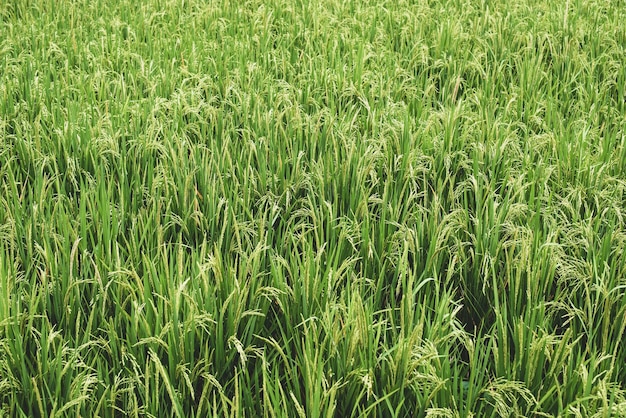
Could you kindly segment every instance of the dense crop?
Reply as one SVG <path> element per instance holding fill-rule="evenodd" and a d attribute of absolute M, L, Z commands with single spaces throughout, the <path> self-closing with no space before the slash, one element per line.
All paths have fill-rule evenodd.
<path fill-rule="evenodd" d="M 0 416 L 30 417 L 93 416 L 338 416 L 626 416 L 626 13 L 625 1 L 459 0 L 428 1 L 290 0 L 209 1 L 199 0 L 6 0 L 0 4 Z"/>

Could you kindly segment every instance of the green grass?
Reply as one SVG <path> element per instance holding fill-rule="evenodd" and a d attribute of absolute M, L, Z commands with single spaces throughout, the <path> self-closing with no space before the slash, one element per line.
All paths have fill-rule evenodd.
<path fill-rule="evenodd" d="M 560 1 L 453 0 L 439 1 L 277 0 L 223 1 L 185 0 L 4 0 L 0 12 L 0 416 L 17 417 L 218 417 L 371 417 L 626 416 L 626 4 L 620 0 Z"/>

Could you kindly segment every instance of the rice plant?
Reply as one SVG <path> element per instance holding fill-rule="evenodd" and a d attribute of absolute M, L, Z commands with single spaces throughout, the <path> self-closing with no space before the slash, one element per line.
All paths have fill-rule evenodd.
<path fill-rule="evenodd" d="M 6 0 L 0 10 L 0 415 L 14 417 L 218 417 L 375 417 L 626 416 L 626 70 L 626 6 L 622 1 L 600 0 L 555 2 L 509 1 L 211 0 L 86 1 Z"/>

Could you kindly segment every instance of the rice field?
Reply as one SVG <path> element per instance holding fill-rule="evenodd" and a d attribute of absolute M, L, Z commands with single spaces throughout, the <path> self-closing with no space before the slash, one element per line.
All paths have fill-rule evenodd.
<path fill-rule="evenodd" d="M 622 0 L 370 0 L 4 0 L 0 5 L 0 417 L 626 417 L 626 3 Z"/>

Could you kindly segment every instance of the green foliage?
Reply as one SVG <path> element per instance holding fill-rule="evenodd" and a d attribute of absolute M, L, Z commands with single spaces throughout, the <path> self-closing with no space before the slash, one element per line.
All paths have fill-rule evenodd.
<path fill-rule="evenodd" d="M 238 416 L 361 417 L 626 416 L 626 118 L 626 9 L 622 1 L 510 1 L 204 0 L 93 1 L 7 0 L 0 10 L 0 415 L 20 417 L 115 416 L 233 417 Z"/>

